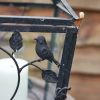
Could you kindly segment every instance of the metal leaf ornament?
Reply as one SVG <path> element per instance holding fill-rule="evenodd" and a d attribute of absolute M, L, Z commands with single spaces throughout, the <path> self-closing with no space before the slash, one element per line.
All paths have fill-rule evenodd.
<path fill-rule="evenodd" d="M 15 52 L 22 48 L 23 44 L 22 40 L 23 40 L 21 35 L 20 32 L 16 31 L 15 31 L 10 38 L 9 41 L 10 46 L 14 51 Z"/>
<path fill-rule="evenodd" d="M 43 70 L 42 73 L 42 77 L 46 82 L 51 83 L 57 83 L 58 79 L 58 78 L 55 72 L 54 72 L 50 70 Z"/>

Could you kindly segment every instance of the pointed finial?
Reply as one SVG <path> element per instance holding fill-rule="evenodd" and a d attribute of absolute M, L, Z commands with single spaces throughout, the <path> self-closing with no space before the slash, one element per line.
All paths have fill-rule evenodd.
<path fill-rule="evenodd" d="M 80 19 L 84 19 L 84 15 L 85 16 L 84 12 L 79 12 L 79 17 Z"/>
<path fill-rule="evenodd" d="M 75 22 L 75 25 L 79 27 L 81 23 L 84 18 L 85 15 L 84 12 L 79 12 L 79 20 L 78 18 Z"/>

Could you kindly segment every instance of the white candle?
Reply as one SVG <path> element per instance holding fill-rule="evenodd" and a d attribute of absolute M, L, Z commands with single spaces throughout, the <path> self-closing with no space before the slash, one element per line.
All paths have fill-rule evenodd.
<path fill-rule="evenodd" d="M 10 100 L 10 99 L 13 94 L 16 87 L 18 78 L 17 71 L 14 61 L 10 58 L 6 58 L 4 59 L 0 59 L 0 100 Z M 27 67 L 23 69 L 20 76 L 21 76 L 20 85 L 16 95 L 14 99 L 15 100 L 27 100 L 27 94 L 28 78 L 28 67 Z M 22 59 L 17 59 L 17 60 L 19 67 L 21 67 L 27 63 L 28 63 L 28 62 Z"/>

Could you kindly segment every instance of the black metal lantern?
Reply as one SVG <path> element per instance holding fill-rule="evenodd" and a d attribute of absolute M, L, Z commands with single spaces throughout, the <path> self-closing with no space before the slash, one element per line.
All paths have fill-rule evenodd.
<path fill-rule="evenodd" d="M 58 77 L 57 77 L 55 73 L 49 70 L 45 70 L 41 69 L 33 63 L 35 62 L 39 62 L 42 60 L 36 60 L 29 63 L 25 65 L 24 65 L 20 70 L 16 61 L 11 54 L 2 48 L 0 48 L 3 51 L 9 55 L 14 61 L 16 65 L 18 72 L 18 83 L 15 91 L 13 95 L 10 100 L 13 100 L 14 96 L 15 96 L 19 86 L 20 82 L 20 76 L 21 70 L 27 66 L 28 65 L 32 65 L 38 68 L 42 71 L 42 76 L 45 80 L 49 81 L 48 78 L 51 78 L 52 82 L 57 82 L 56 91 L 56 93 L 55 100 L 65 100 L 67 91 L 71 89 L 68 86 L 70 75 L 72 63 L 76 43 L 78 28 L 79 30 L 79 26 L 75 25 L 75 21 L 79 22 L 81 20 L 73 10 L 67 2 L 66 0 L 53 0 L 53 4 L 44 4 L 30 3 L 26 3 L 4 2 L 0 2 L 0 5 L 5 5 L 22 6 L 40 6 L 45 7 L 47 6 L 52 7 L 56 10 L 55 11 L 54 17 L 38 17 L 32 16 L 34 17 L 24 16 L 0 16 L 0 31 L 3 32 L 12 32 L 16 31 L 21 32 L 43 32 L 60 33 L 66 33 L 64 44 L 63 52 L 62 54 L 61 65 L 60 65 Z M 69 19 L 63 18 L 59 18 L 55 16 L 58 16 L 59 10 L 59 9 L 66 13 L 66 14 L 70 16 L 70 18 Z M 10 42 L 12 43 L 11 46 L 14 50 L 14 52 L 18 49 L 20 49 L 22 45 L 20 41 L 19 42 L 20 43 L 15 45 L 17 45 L 17 48 L 13 46 L 12 46 L 14 42 L 16 43 L 16 41 L 15 41 L 12 39 Z M 52 77 L 53 75 L 53 79 Z M 17 42 L 18 43 L 18 41 Z"/>

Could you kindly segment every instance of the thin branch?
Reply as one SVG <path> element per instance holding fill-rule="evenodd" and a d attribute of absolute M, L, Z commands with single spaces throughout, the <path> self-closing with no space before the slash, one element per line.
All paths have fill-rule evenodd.
<path fill-rule="evenodd" d="M 32 61 L 24 65 L 20 68 L 19 69 L 20 72 L 26 67 L 29 65 L 32 65 L 34 63 L 44 61 L 42 59 L 39 59 Z"/>
<path fill-rule="evenodd" d="M 45 71 L 42 69 L 36 65 L 32 63 L 30 64 L 42 71 Z"/>

